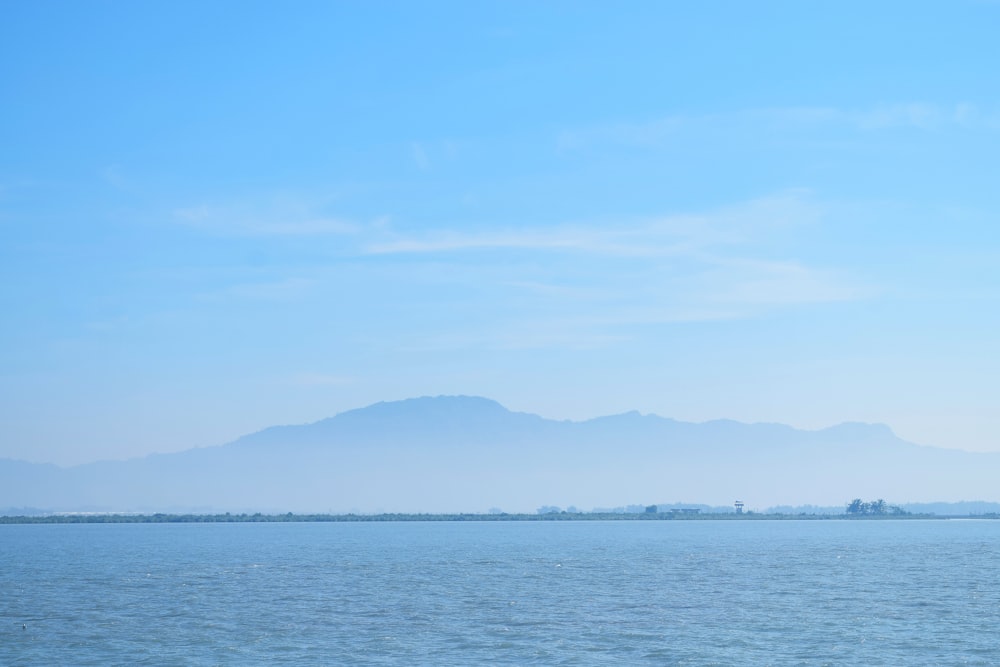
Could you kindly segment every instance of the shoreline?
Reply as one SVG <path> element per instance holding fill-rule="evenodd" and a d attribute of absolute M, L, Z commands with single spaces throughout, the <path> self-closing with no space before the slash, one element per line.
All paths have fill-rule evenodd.
<path fill-rule="evenodd" d="M 245 513 L 187 514 L 154 513 L 150 514 L 59 514 L 32 516 L 0 516 L 0 524 L 112 524 L 169 523 L 364 523 L 387 522 L 553 522 L 576 521 L 782 521 L 795 520 L 818 521 L 848 521 L 1000 519 L 1000 514 L 964 515 L 910 514 L 852 516 L 845 514 L 801 514 L 725 513 L 687 514 L 666 512 L 652 513 L 593 513 L 499 514 L 451 513 L 438 514 L 422 513 L 340 514 L 299 514 L 290 512 L 282 514 Z"/>

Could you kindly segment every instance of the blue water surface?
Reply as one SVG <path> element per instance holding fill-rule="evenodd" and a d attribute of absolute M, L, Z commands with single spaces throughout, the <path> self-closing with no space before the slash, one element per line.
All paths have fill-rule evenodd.
<path fill-rule="evenodd" d="M 546 665 L 1000 665 L 1000 521 L 762 521 L 317 523 L 0 525 L 0 665 L 466 665 L 489 664 Z"/>

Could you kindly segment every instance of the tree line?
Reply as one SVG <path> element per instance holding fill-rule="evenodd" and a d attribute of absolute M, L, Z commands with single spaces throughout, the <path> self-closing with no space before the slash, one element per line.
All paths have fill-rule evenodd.
<path fill-rule="evenodd" d="M 884 499 L 879 499 L 872 501 L 864 501 L 859 498 L 855 498 L 847 504 L 845 514 L 852 516 L 899 516 L 909 514 L 905 510 L 896 505 L 888 505 Z"/>

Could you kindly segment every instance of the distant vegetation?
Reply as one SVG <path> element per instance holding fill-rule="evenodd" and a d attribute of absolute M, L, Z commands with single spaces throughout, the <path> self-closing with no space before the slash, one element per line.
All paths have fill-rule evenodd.
<path fill-rule="evenodd" d="M 881 499 L 866 502 L 858 497 L 847 504 L 845 513 L 850 516 L 901 516 L 910 514 L 900 507 L 895 505 L 888 505 L 885 500 Z"/>
<path fill-rule="evenodd" d="M 285 522 L 466 522 L 559 521 L 648 521 L 699 520 L 779 520 L 783 518 L 794 519 L 836 519 L 830 515 L 814 515 L 740 514 L 732 513 L 702 514 L 695 512 L 665 512 L 611 513 L 559 511 L 555 512 L 516 514 L 500 513 L 415 514 L 402 513 L 370 514 L 212 514 L 65 514 L 38 516 L 0 516 L 0 524 L 25 524 L 29 523 L 52 524 L 167 523 L 262 523 Z"/>
<path fill-rule="evenodd" d="M 579 512 L 571 513 L 567 511 L 517 514 L 499 513 L 412 514 L 408 513 L 360 514 L 265 514 L 259 513 L 223 514 L 59 514 L 24 516 L 0 516 L 0 524 L 74 524 L 205 523 L 348 522 L 504 522 L 525 521 L 529 522 L 598 521 L 708 521 L 811 520 L 843 520 L 857 517 L 868 518 L 901 518 L 946 519 L 950 517 L 921 514 L 912 514 L 894 506 L 858 501 L 858 506 L 851 502 L 846 513 L 838 515 L 825 514 L 701 513 L 694 511 L 680 511 L 628 513 Z M 1000 519 L 1000 513 L 975 515 L 979 518 Z"/>
<path fill-rule="evenodd" d="M 582 511 L 571 505 L 564 509 L 554 506 L 542 506 L 534 513 L 508 513 L 494 507 L 485 513 L 387 513 L 365 514 L 303 513 L 135 513 L 55 513 L 35 508 L 14 508 L 0 509 L 0 524 L 21 524 L 196 523 L 350 522 L 416 522 L 609 521 L 736 520 L 814 520 L 899 518 L 904 519 L 966 517 L 1000 519 L 1000 504 L 979 502 L 945 503 L 900 506 L 889 504 L 882 499 L 867 501 L 856 498 L 840 508 L 807 506 L 772 508 L 763 512 L 751 511 L 739 514 L 724 506 L 679 504 L 661 505 L 628 505 L 611 509 L 597 508 L 591 511 Z"/>

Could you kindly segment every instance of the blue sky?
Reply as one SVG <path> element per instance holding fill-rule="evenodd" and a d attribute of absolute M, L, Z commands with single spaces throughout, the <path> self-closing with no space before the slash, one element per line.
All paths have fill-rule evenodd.
<path fill-rule="evenodd" d="M 628 4 L 570 2 L 239 2 L 11 2 L 0 12 L 0 456 L 66 464 L 219 444 L 268 425 L 309 422 L 373 402 L 423 395 L 476 393 L 545 417 L 579 419 L 634 409 L 684 420 L 774 421 L 812 429 L 850 420 L 884 422 L 911 442 L 1000 452 L 1000 238 L 996 181 L 1000 127 L 999 4 L 988 2 L 641 2 Z"/>

